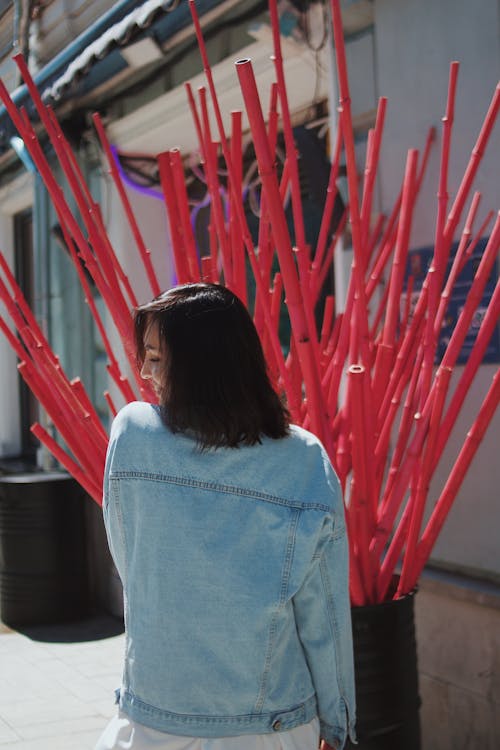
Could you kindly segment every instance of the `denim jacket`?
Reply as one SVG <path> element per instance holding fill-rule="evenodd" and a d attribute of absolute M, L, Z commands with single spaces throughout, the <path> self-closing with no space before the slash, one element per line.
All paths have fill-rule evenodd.
<path fill-rule="evenodd" d="M 106 463 L 103 509 L 110 549 L 123 584 L 126 634 L 125 662 L 119 698 L 120 709 L 141 724 L 176 735 L 218 737 L 289 730 L 319 715 L 321 736 L 335 748 L 342 748 L 348 734 L 354 739 L 355 706 L 352 643 L 348 582 L 348 556 L 343 506 L 338 480 L 320 442 L 311 433 L 292 425 L 290 436 L 277 440 L 264 437 L 259 445 L 200 451 L 191 435 L 169 431 L 162 422 L 158 407 L 137 401 L 124 407 L 113 421 Z"/>

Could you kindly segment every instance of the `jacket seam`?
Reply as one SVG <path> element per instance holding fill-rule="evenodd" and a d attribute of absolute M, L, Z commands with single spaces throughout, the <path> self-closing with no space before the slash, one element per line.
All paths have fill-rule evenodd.
<path fill-rule="evenodd" d="M 189 478 L 179 477 L 172 475 L 161 475 L 144 472 L 115 471 L 110 476 L 110 482 L 122 479 L 135 480 L 145 479 L 152 481 L 186 486 L 208 491 L 218 491 L 225 494 L 233 494 L 244 497 L 248 497 L 279 505 L 293 508 L 299 510 L 315 510 L 325 512 L 331 512 L 331 507 L 325 504 L 305 502 L 297 500 L 289 499 L 255 490 L 229 485 Z"/>
<path fill-rule="evenodd" d="M 125 530 L 121 508 L 119 500 L 119 496 L 118 487 L 114 484 L 110 486 L 113 506 L 118 522 L 118 526 L 123 552 L 124 566 L 125 568 L 124 573 L 127 578 L 127 550 Z"/>
<path fill-rule="evenodd" d="M 315 705 L 317 696 L 313 695 L 293 706 L 266 712 L 230 715 L 211 715 L 192 713 L 179 713 L 157 707 L 144 701 L 134 694 L 132 690 L 122 687 L 119 691 L 120 708 L 125 703 L 137 708 L 147 714 L 171 718 L 179 723 L 191 725 L 250 725 L 260 721 L 268 721 L 277 716 L 287 718 L 286 714 L 293 714 L 301 718 Z"/>
<path fill-rule="evenodd" d="M 320 562 L 320 572 L 329 614 L 329 619 L 333 640 L 335 644 L 335 650 L 336 680 L 339 692 L 339 696 L 345 707 L 345 693 L 341 675 L 341 666 L 339 662 L 340 644 L 338 634 L 339 630 L 335 615 L 335 609 L 331 592 L 332 590 L 327 567 L 324 558 Z M 333 538 L 329 543 L 333 543 Z"/>
<path fill-rule="evenodd" d="M 273 615 L 269 629 L 268 642 L 261 683 L 258 696 L 255 705 L 255 710 L 261 714 L 264 703 L 276 635 L 277 623 L 277 618 L 280 611 L 285 606 L 289 582 L 295 544 L 296 534 L 300 512 L 295 509 L 291 516 L 288 532 L 281 578 L 280 594 L 279 599 L 278 606 Z"/>

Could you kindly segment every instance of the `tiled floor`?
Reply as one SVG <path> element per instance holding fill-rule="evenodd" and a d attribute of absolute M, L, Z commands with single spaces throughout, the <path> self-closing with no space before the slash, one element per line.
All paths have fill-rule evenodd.
<path fill-rule="evenodd" d="M 124 641 L 121 623 L 113 618 L 96 617 L 79 623 L 31 628 L 17 632 L 0 625 L 0 750 L 92 750 L 100 732 L 114 712 L 114 689 L 119 685 Z"/>

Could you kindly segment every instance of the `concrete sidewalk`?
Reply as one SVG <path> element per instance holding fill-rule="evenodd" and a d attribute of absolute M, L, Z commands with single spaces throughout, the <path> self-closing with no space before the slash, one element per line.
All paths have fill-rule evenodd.
<path fill-rule="evenodd" d="M 120 682 L 124 640 L 122 623 L 112 617 L 100 616 L 80 622 L 61 625 L 30 627 L 17 632 L 0 624 L 0 750 L 92 750 L 100 733 L 115 711 L 114 690 Z"/>

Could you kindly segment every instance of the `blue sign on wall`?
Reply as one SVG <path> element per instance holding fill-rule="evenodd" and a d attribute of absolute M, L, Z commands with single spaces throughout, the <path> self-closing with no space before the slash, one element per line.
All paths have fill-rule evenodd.
<path fill-rule="evenodd" d="M 483 239 L 478 242 L 473 254 L 458 277 L 452 290 L 448 306 L 442 324 L 437 350 L 436 363 L 440 362 L 464 305 L 472 283 L 473 278 L 482 256 L 487 240 Z M 478 331 L 493 293 L 498 276 L 497 262 L 496 261 L 486 285 L 482 299 L 475 312 L 461 351 L 457 363 L 462 364 L 467 361 L 477 336 Z M 422 286 L 433 256 L 433 246 L 410 251 L 408 258 L 405 279 L 405 290 L 410 274 L 414 277 L 413 293 L 415 301 Z M 483 358 L 484 363 L 500 363 L 500 333 L 497 325 Z M 458 243 L 452 247 L 447 269 L 449 274 Z"/>

